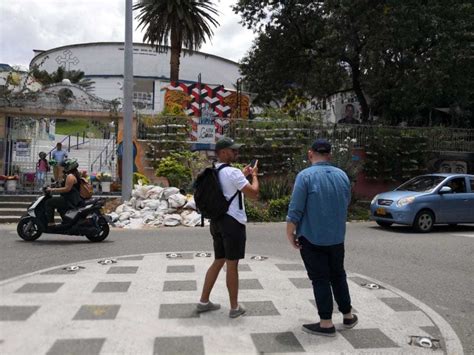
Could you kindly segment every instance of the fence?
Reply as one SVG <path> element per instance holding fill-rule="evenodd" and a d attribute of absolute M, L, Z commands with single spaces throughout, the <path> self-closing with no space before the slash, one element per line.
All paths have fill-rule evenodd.
<path fill-rule="evenodd" d="M 232 120 L 226 128 L 227 135 L 239 141 L 251 141 L 257 144 L 278 146 L 307 144 L 317 138 L 323 137 L 333 141 L 342 140 L 348 137 L 356 140 L 358 146 L 365 147 L 375 136 L 382 140 L 389 137 L 410 137 L 424 139 L 427 143 L 427 151 L 438 151 L 474 152 L 474 130 L 440 127 L 400 127 L 382 126 L 321 124 L 316 122 L 296 121 L 268 121 Z M 163 153 L 173 150 L 173 146 L 181 146 L 192 143 L 189 140 L 191 128 L 188 117 L 161 117 L 154 123 L 148 123 L 140 122 L 138 133 L 139 139 L 150 140 L 162 144 L 162 148 L 170 147 L 170 149 L 162 149 Z"/>

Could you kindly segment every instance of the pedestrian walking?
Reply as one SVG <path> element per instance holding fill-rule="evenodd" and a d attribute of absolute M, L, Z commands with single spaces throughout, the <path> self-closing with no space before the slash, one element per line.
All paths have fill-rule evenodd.
<path fill-rule="evenodd" d="M 52 158 L 55 160 L 56 164 L 53 168 L 53 172 L 54 178 L 56 182 L 62 182 L 64 179 L 64 172 L 63 163 L 68 157 L 68 155 L 66 151 L 62 150 L 62 143 L 58 142 L 55 149 L 52 154 Z"/>
<path fill-rule="evenodd" d="M 47 173 L 50 169 L 48 161 L 46 160 L 46 156 L 47 156 L 45 152 L 40 152 L 39 155 L 39 159 L 36 165 L 36 185 L 37 189 L 41 189 L 45 184 L 47 176 Z"/>
<path fill-rule="evenodd" d="M 350 202 L 351 190 L 349 180 L 345 172 L 329 163 L 330 159 L 331 145 L 327 140 L 318 139 L 312 145 L 308 152 L 308 158 L 312 164 L 297 175 L 287 215 L 287 237 L 291 245 L 299 250 L 309 278 L 312 282 L 315 299 L 320 319 L 318 323 L 306 324 L 302 326 L 303 331 L 316 335 L 335 336 L 336 332 L 332 321 L 333 305 L 333 293 L 339 310 L 343 315 L 343 325 L 347 328 L 353 328 L 358 322 L 357 316 L 352 314 L 351 301 L 344 264 L 344 244 L 346 228 L 347 210 Z"/>
<path fill-rule="evenodd" d="M 230 165 L 237 161 L 239 150 L 242 144 L 238 144 L 229 138 L 223 138 L 216 143 L 215 150 L 218 160 L 211 174 L 217 174 L 217 178 L 220 189 L 213 189 L 225 197 L 224 204 L 229 208 L 218 217 L 210 220 L 210 230 L 213 240 L 215 259 L 209 268 L 206 274 L 200 301 L 197 305 L 197 312 L 211 311 L 219 309 L 220 305 L 210 301 L 210 295 L 222 267 L 226 264 L 226 282 L 230 303 L 229 317 L 234 318 L 238 317 L 245 313 L 245 309 L 238 302 L 238 266 L 239 260 L 245 258 L 246 232 L 246 226 L 247 218 L 244 205 L 244 196 L 257 199 L 259 190 L 258 174 L 257 161 L 254 166 L 247 165 L 242 171 Z M 197 207 L 207 205 L 201 202 L 200 196 L 203 195 L 204 201 L 209 194 L 204 190 L 202 194 L 198 194 L 199 184 L 195 195 Z M 245 178 L 252 175 L 251 183 Z"/>

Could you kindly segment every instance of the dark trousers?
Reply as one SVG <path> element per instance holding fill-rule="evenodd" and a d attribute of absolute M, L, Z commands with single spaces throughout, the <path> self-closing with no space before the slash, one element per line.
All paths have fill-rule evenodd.
<path fill-rule="evenodd" d="M 69 209 L 69 205 L 65 198 L 61 196 L 57 196 L 50 199 L 46 201 L 45 206 L 48 223 L 54 223 L 54 217 L 55 209 L 57 209 L 61 216 L 62 217 L 65 212 Z"/>
<path fill-rule="evenodd" d="M 314 294 L 319 315 L 321 319 L 328 320 L 332 318 L 333 308 L 333 293 L 340 312 L 347 315 L 351 310 L 351 302 L 344 265 L 344 243 L 330 246 L 318 246 L 311 244 L 305 237 L 300 237 L 299 240 L 302 247 L 300 252 L 309 277 L 312 282 Z"/>

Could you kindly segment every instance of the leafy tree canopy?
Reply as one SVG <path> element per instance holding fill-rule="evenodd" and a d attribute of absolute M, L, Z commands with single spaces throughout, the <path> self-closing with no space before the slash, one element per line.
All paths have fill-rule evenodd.
<path fill-rule="evenodd" d="M 279 1 L 271 0 L 239 0 L 233 10 L 241 15 L 243 24 L 259 33 L 254 45 L 240 64 L 250 90 L 256 92 L 261 103 L 266 103 L 284 98 L 289 88 L 298 88 L 307 95 L 322 97 L 340 90 L 353 89 L 361 106 L 363 120 L 368 122 L 370 115 L 378 115 L 394 125 L 404 120 L 411 124 L 427 124 L 431 109 L 438 107 L 449 107 L 452 115 L 451 125 L 466 126 L 473 124 L 474 98 L 474 3 L 461 0 L 357 0 L 332 0 L 320 1 L 298 0 Z"/>

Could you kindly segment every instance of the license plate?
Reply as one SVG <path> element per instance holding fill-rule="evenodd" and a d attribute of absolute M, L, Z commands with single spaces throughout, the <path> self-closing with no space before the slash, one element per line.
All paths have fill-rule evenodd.
<path fill-rule="evenodd" d="M 377 208 L 376 213 L 379 215 L 386 215 L 386 211 L 385 208 Z"/>

